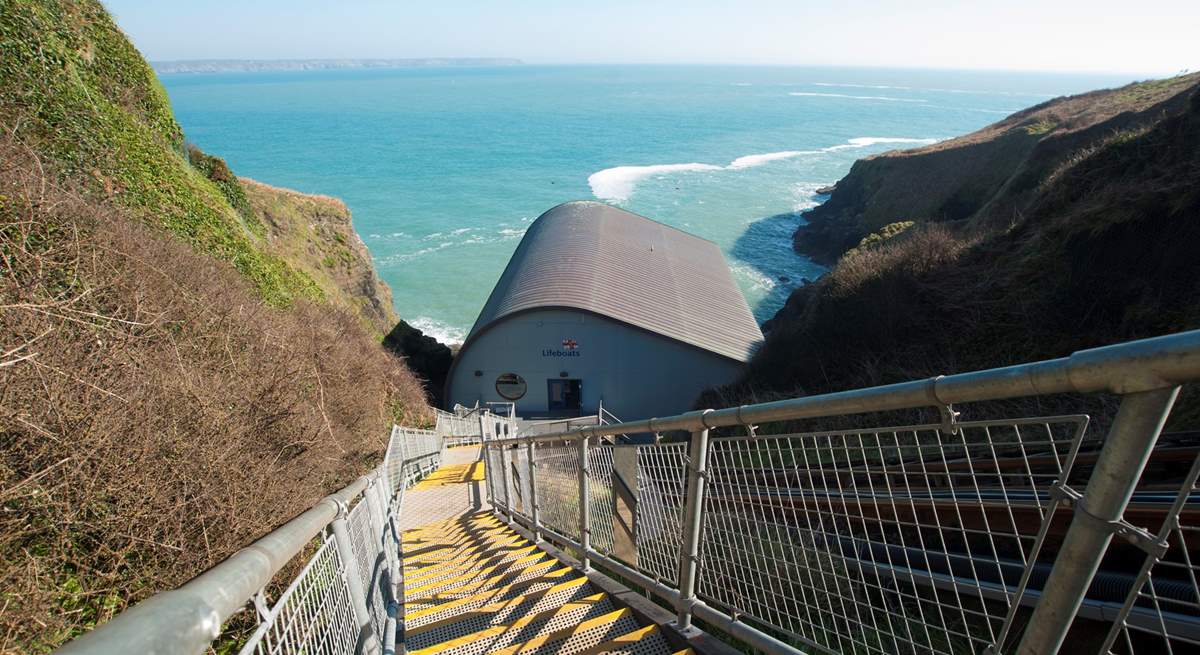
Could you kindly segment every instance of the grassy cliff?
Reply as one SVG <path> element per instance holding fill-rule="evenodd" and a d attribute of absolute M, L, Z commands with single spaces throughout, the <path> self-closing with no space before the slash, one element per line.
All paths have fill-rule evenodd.
<path fill-rule="evenodd" d="M 382 451 L 390 422 L 422 423 L 429 412 L 418 379 L 378 341 L 394 324 L 389 291 L 377 277 L 341 203 L 239 179 L 220 158 L 187 147 L 160 84 L 140 56 L 96 1 L 0 0 L 0 652 L 44 652 L 152 593 L 184 582 L 367 469 Z"/>
<path fill-rule="evenodd" d="M 862 239 L 891 223 L 906 221 L 1003 228 L 1020 221 L 1056 171 L 1119 134 L 1132 134 L 1156 124 L 1164 115 L 1181 112 L 1200 78 L 1197 73 L 1051 100 L 1019 112 L 974 133 L 921 148 L 889 152 L 856 161 L 848 175 L 837 183 L 829 200 L 805 215 L 807 223 L 794 234 L 797 250 L 830 265 Z"/>
<path fill-rule="evenodd" d="M 1200 327 L 1200 84 L 1200 75 L 1191 75 L 1053 101 L 1019 113 L 976 134 L 929 148 L 880 156 L 858 162 L 814 220 L 817 233 L 804 228 L 797 238 L 808 248 L 840 256 L 832 270 L 815 283 L 798 289 L 767 327 L 767 339 L 742 382 L 706 400 L 731 402 L 832 391 L 1061 356 L 1079 349 Z M 1189 396 L 1175 420 L 1192 425 L 1200 423 L 1195 398 Z M 1022 154 L 1005 156 L 1017 141 Z"/>

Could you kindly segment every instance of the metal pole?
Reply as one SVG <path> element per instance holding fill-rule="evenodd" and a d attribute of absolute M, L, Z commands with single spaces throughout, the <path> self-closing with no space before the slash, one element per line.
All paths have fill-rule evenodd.
<path fill-rule="evenodd" d="M 501 478 L 503 488 L 504 508 L 504 512 L 508 522 L 512 523 L 512 507 L 509 488 L 509 476 L 510 472 L 506 454 L 508 449 L 502 445 L 499 450 L 499 460 L 502 473 Z"/>
<path fill-rule="evenodd" d="M 683 632 L 691 628 L 692 618 L 692 606 L 696 600 L 696 586 L 703 519 L 707 449 L 709 433 L 706 428 L 692 433 L 689 452 L 688 485 L 682 529 L 682 545 L 678 575 L 680 594 L 677 617 L 678 628 Z"/>
<path fill-rule="evenodd" d="M 590 548 L 591 524 L 590 489 L 589 438 L 585 437 L 579 440 L 580 475 L 579 480 L 579 518 L 581 554 L 580 558 L 583 571 L 588 572 L 591 568 L 588 552 Z"/>
<path fill-rule="evenodd" d="M 529 442 L 525 444 L 528 463 L 528 474 L 530 494 L 530 513 L 532 521 L 532 531 L 536 542 L 541 540 L 541 530 L 537 491 L 537 482 L 536 471 L 537 465 L 535 459 L 535 446 L 533 442 Z"/>
<path fill-rule="evenodd" d="M 1179 386 L 1125 395 L 1083 495 L 1076 503 L 1073 519 L 1018 649 L 1019 654 L 1052 655 L 1058 652 L 1074 619 L 1133 493 L 1178 393 Z"/>
<path fill-rule="evenodd" d="M 337 550 L 342 566 L 342 575 L 348 589 L 351 605 L 360 635 L 366 634 L 366 639 L 360 639 L 364 653 L 381 653 L 381 645 L 371 623 L 371 617 L 366 605 L 366 596 L 363 588 L 348 529 L 347 519 L 348 513 L 346 504 L 341 504 L 337 516 L 331 524 Z"/>

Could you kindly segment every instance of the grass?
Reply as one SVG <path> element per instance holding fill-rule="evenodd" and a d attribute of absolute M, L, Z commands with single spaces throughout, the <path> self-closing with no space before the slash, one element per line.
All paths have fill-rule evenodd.
<path fill-rule="evenodd" d="M 66 178 L 87 181 L 85 191 L 129 208 L 148 223 L 161 225 L 205 253 L 233 264 L 270 303 L 283 307 L 298 299 L 320 299 L 323 293 L 313 281 L 278 257 L 265 253 L 255 239 L 256 226 L 239 201 L 236 188 L 223 179 L 228 170 L 211 159 L 190 160 L 164 90 L 148 65 L 97 1 L 3 0 L 0 21 L 0 119 L 7 131 L 36 150 Z"/>

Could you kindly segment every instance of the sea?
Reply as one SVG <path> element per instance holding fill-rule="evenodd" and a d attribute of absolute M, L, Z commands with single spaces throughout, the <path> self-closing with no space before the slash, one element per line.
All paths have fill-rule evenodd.
<path fill-rule="evenodd" d="M 714 241 L 720 246 L 751 309 L 760 322 L 772 317 L 795 287 L 819 276 L 825 270 L 792 250 L 791 236 L 806 212 L 825 198 L 816 192 L 845 175 L 856 159 L 893 149 L 915 147 L 971 132 L 1021 109 L 1063 95 L 1128 83 L 1136 76 L 1116 75 L 847 68 L 722 66 L 519 66 L 184 74 L 161 75 L 187 139 L 226 160 L 237 174 L 306 192 L 344 199 L 402 318 L 444 342 L 462 342 L 528 225 L 547 209 L 568 200 L 599 199 Z"/>

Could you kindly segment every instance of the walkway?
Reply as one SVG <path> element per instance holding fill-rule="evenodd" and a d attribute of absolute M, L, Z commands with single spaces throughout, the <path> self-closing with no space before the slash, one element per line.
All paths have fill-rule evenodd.
<path fill-rule="evenodd" d="M 593 585 L 582 572 L 555 559 L 484 510 L 483 463 L 478 460 L 479 447 L 450 449 L 442 467 L 406 493 L 403 512 L 404 624 L 403 640 L 408 655 L 463 655 L 535 653 L 670 655 L 672 650 L 656 625 L 641 625 L 633 612 Z M 674 655 L 692 654 L 688 649 Z"/>

